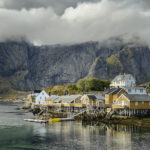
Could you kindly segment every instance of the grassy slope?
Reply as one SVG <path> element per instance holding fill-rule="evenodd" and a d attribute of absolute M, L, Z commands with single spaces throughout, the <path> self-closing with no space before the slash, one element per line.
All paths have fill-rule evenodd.
<path fill-rule="evenodd" d="M 4 78 L 0 76 L 0 98 L 5 99 L 9 99 L 22 98 L 26 97 L 29 92 L 20 92 L 13 89 L 11 84 L 7 78 Z"/>
<path fill-rule="evenodd" d="M 143 83 L 138 86 L 148 86 L 149 87 L 150 86 L 150 82 L 145 82 L 147 83 Z"/>

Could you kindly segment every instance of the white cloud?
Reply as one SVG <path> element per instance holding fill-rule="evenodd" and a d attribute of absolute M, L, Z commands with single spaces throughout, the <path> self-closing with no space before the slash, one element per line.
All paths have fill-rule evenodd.
<path fill-rule="evenodd" d="M 89 2 L 79 3 L 76 8 L 70 7 L 66 8 L 65 12 L 61 15 L 57 15 L 52 7 L 44 8 L 35 8 L 28 10 L 27 9 L 15 10 L 4 8 L 0 8 L 0 41 L 10 38 L 26 37 L 28 40 L 37 44 L 41 43 L 44 44 L 69 43 L 89 41 L 101 41 L 110 37 L 122 35 L 127 34 L 131 37 L 137 35 L 141 37 L 145 42 L 150 42 L 149 38 L 150 32 L 150 9 L 143 9 L 146 3 L 140 3 L 140 0 L 134 0 L 134 3 L 129 0 L 124 0 L 120 1 L 116 0 L 103 0 L 96 3 Z"/>
<path fill-rule="evenodd" d="M 0 4 L 1 3 L 4 5 L 0 5 L 0 7 L 11 9 L 18 9 L 20 10 L 24 8 L 26 9 L 39 8 L 43 7 L 44 8 L 52 7 L 55 11 L 56 13 L 61 14 L 63 13 L 66 8 L 71 6 L 75 7 L 78 2 L 91 1 L 93 2 L 98 1 L 100 0 L 0 0 Z"/>

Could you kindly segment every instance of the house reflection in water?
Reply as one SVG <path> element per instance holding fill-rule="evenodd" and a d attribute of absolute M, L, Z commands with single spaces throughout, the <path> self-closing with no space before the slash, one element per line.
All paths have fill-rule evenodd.
<path fill-rule="evenodd" d="M 106 132 L 106 138 L 107 150 L 116 149 L 126 150 L 130 150 L 132 149 L 131 138 L 131 131 L 129 131 L 127 126 L 120 126 L 116 125 L 115 129 L 107 127 Z"/>
<path fill-rule="evenodd" d="M 126 150 L 139 149 L 139 148 L 141 144 L 142 146 L 143 142 L 147 142 L 149 147 L 149 138 L 147 138 L 148 134 L 150 131 L 146 131 L 141 128 L 133 126 L 118 125 L 114 125 L 108 126 L 104 124 L 99 125 L 99 126 L 83 124 L 80 122 L 56 122 L 58 123 L 53 123 L 49 125 L 40 125 L 35 124 L 34 129 L 34 134 L 35 140 L 37 137 L 41 144 L 45 143 L 45 146 L 49 147 L 49 149 L 60 149 L 64 150 L 68 149 L 72 149 L 76 150 L 80 149 L 85 150 L 117 150 Z"/>

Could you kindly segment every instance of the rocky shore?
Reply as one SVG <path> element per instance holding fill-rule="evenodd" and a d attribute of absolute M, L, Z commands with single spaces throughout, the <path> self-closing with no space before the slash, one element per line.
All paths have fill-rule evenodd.
<path fill-rule="evenodd" d="M 103 113 L 91 114 L 85 113 L 81 115 L 76 117 L 75 119 L 79 121 L 81 121 L 85 123 L 88 123 L 98 125 L 102 124 L 102 123 L 110 125 L 114 124 L 129 125 L 133 125 L 137 126 L 142 127 L 150 128 L 150 118 L 149 116 L 137 117 L 133 116 L 135 117 L 120 116 L 116 115 L 108 116 L 107 115 L 105 112 L 101 112 Z"/>
<path fill-rule="evenodd" d="M 105 111 L 101 111 L 103 112 L 91 113 L 89 113 L 85 112 L 79 115 L 74 118 L 77 121 L 82 121 L 84 123 L 88 123 L 98 125 L 102 124 L 102 123 L 110 125 L 115 124 L 130 125 L 134 125 L 136 126 L 150 128 L 150 117 L 148 116 L 142 116 L 138 117 L 134 116 L 130 117 L 117 115 L 111 114 L 108 115 Z M 51 118 L 67 118 L 68 113 L 66 112 L 60 112 L 52 110 L 46 109 L 35 108 L 31 108 L 31 105 L 29 105 L 25 104 L 22 108 L 23 109 L 27 109 L 35 115 L 38 115 L 40 119 L 47 120 Z"/>

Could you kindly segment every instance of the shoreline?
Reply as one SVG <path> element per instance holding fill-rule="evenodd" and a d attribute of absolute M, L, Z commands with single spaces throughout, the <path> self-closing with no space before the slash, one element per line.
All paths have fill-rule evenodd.
<path fill-rule="evenodd" d="M 150 117 L 145 117 L 142 118 L 140 117 L 141 118 L 137 117 L 125 118 L 127 119 L 120 118 L 120 119 L 116 117 L 116 118 L 107 119 L 102 121 L 103 123 L 110 124 L 115 124 L 128 125 L 132 125 L 140 127 L 149 128 L 150 128 Z"/>
<path fill-rule="evenodd" d="M 102 123 L 109 125 L 113 124 L 128 125 L 132 125 L 140 127 L 149 128 L 150 128 L 150 119 L 149 115 L 147 118 L 146 116 L 140 117 L 132 117 L 120 116 L 112 115 L 111 117 L 107 117 L 104 115 L 107 115 L 103 113 L 95 114 L 85 114 L 87 113 L 83 114 L 75 118 L 76 120 L 81 121 L 87 123 L 85 122 L 89 122 L 89 123 L 98 125 Z"/>

